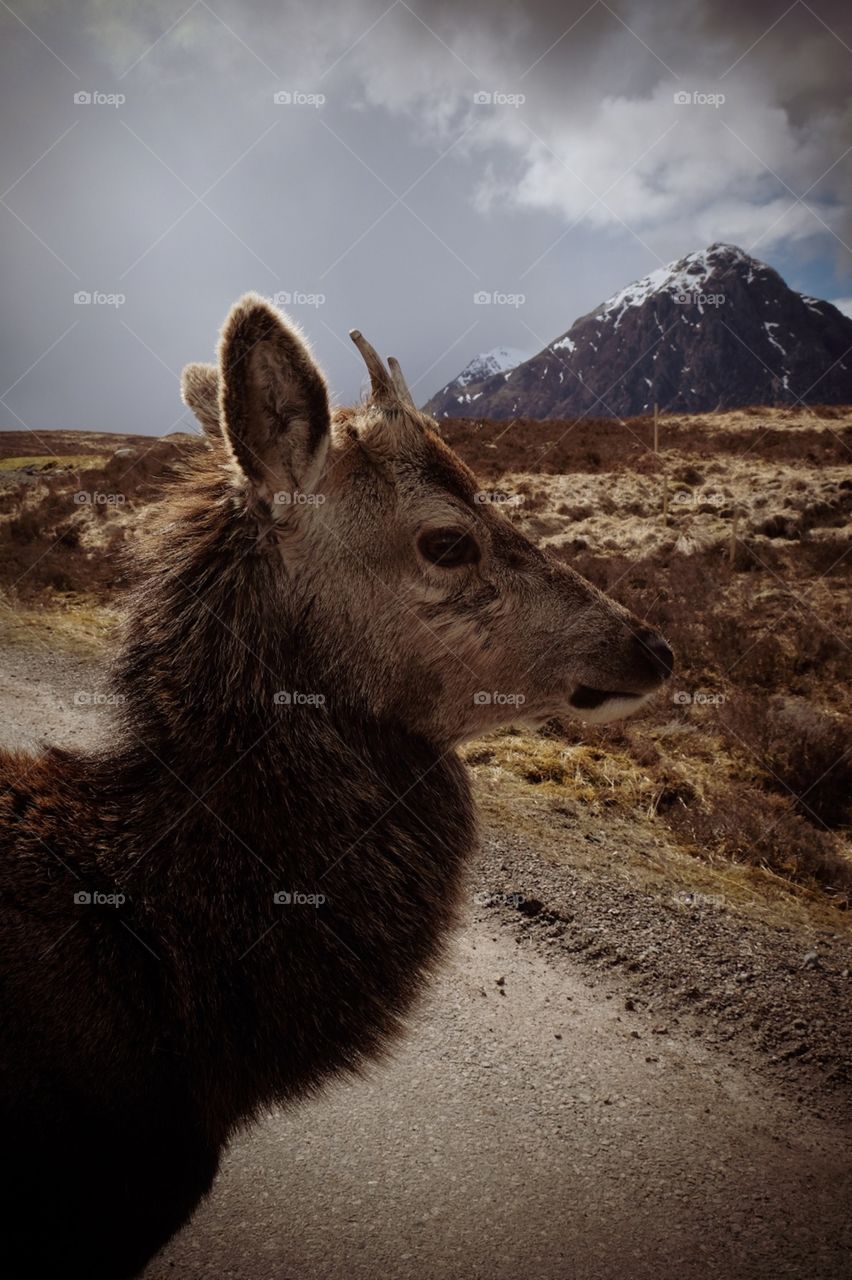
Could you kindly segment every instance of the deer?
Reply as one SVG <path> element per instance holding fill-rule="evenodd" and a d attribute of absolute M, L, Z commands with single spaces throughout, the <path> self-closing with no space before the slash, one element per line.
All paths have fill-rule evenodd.
<path fill-rule="evenodd" d="M 357 330 L 350 334 L 369 371 L 370 391 L 356 407 L 333 408 L 327 383 L 299 327 L 260 296 L 249 293 L 234 305 L 221 330 L 217 363 L 187 366 L 181 392 L 204 428 L 204 442 L 170 484 L 139 552 L 139 580 L 111 669 L 116 721 L 95 749 L 0 752 L 0 906 L 2 1161 L 0 1261 L 6 1277 L 77 1275 L 106 1280 L 136 1276 L 190 1217 L 214 1184 L 221 1156 L 235 1136 L 273 1107 L 291 1105 L 389 1053 L 443 956 L 465 901 L 465 872 L 478 843 L 474 804 L 459 744 L 513 721 L 537 726 L 564 714 L 597 724 L 636 711 L 670 676 L 674 657 L 662 636 L 524 535 L 498 502 L 485 501 L 474 475 L 415 404 L 396 359 L 383 360 Z"/>

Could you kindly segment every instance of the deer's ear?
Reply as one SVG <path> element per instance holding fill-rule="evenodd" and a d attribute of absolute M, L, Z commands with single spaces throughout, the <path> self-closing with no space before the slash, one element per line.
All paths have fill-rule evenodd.
<path fill-rule="evenodd" d="M 219 414 L 223 435 L 238 465 L 261 496 L 272 502 L 275 492 L 296 488 L 310 493 L 322 472 L 330 429 L 330 410 L 327 384 L 299 330 L 263 298 L 249 293 L 234 306 L 223 327 L 219 350 Z"/>
<path fill-rule="evenodd" d="M 219 376 L 215 365 L 200 363 L 191 363 L 184 367 L 181 378 L 181 396 L 185 405 L 192 410 L 208 437 L 220 437 L 222 433 L 219 415 Z"/>

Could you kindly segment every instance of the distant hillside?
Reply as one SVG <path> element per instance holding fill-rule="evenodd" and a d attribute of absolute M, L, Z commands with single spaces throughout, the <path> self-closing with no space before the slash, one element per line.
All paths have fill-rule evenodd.
<path fill-rule="evenodd" d="M 80 431 L 64 429 L 43 430 L 0 430 L 0 458 L 47 457 L 83 456 L 87 454 L 100 455 L 121 448 L 150 447 L 157 437 L 152 436 Z"/>
<path fill-rule="evenodd" d="M 831 304 L 791 290 L 776 271 L 732 245 L 716 244 L 660 269 L 618 292 L 538 353 L 508 372 L 493 373 L 478 381 L 454 379 L 424 407 L 436 417 L 556 418 L 642 415 L 655 403 L 669 412 L 710 412 L 752 405 L 783 406 L 797 403 L 852 404 L 852 320 Z"/>
<path fill-rule="evenodd" d="M 511 347 L 500 346 L 473 358 L 457 377 L 444 387 L 430 403 L 441 401 L 451 407 L 448 414 L 436 413 L 434 409 L 428 410 L 437 416 L 451 416 L 455 411 L 454 406 L 460 403 L 472 404 L 477 398 L 477 392 L 472 395 L 466 389 L 472 386 L 475 388 L 492 376 L 500 374 L 506 375 L 520 364 L 530 359 L 530 353 Z"/>

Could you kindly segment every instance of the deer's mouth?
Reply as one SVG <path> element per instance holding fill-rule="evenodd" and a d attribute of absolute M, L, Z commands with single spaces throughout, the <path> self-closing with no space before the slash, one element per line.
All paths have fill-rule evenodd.
<path fill-rule="evenodd" d="M 624 701 L 640 701 L 645 695 L 618 690 L 604 690 L 581 684 L 577 686 L 569 699 L 570 705 L 578 710 L 593 711 L 598 709 L 608 702 L 617 700 Z"/>
<path fill-rule="evenodd" d="M 581 684 L 576 687 L 568 699 L 569 706 L 575 712 L 578 719 L 594 724 L 603 724 L 631 716 L 646 700 L 649 694 L 615 690 L 601 689 Z"/>

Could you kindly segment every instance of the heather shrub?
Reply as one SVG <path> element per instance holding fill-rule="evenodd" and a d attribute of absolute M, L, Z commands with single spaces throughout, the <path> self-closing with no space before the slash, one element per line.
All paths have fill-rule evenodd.
<path fill-rule="evenodd" d="M 789 798 L 797 812 L 827 827 L 842 826 L 852 821 L 852 720 L 829 714 L 802 699 L 779 696 L 766 700 L 744 696 L 723 707 L 720 717 L 727 730 L 750 751 L 767 777 L 767 786 Z"/>
<path fill-rule="evenodd" d="M 839 907 L 847 907 L 852 899 L 852 861 L 843 854 L 833 834 L 816 828 L 794 810 L 789 800 L 779 795 L 769 795 L 753 787 L 729 785 L 714 792 L 701 803 L 672 805 L 662 812 L 662 817 L 677 834 L 691 842 L 698 854 L 711 860 L 718 858 L 765 869 L 785 879 L 828 893 Z"/>

